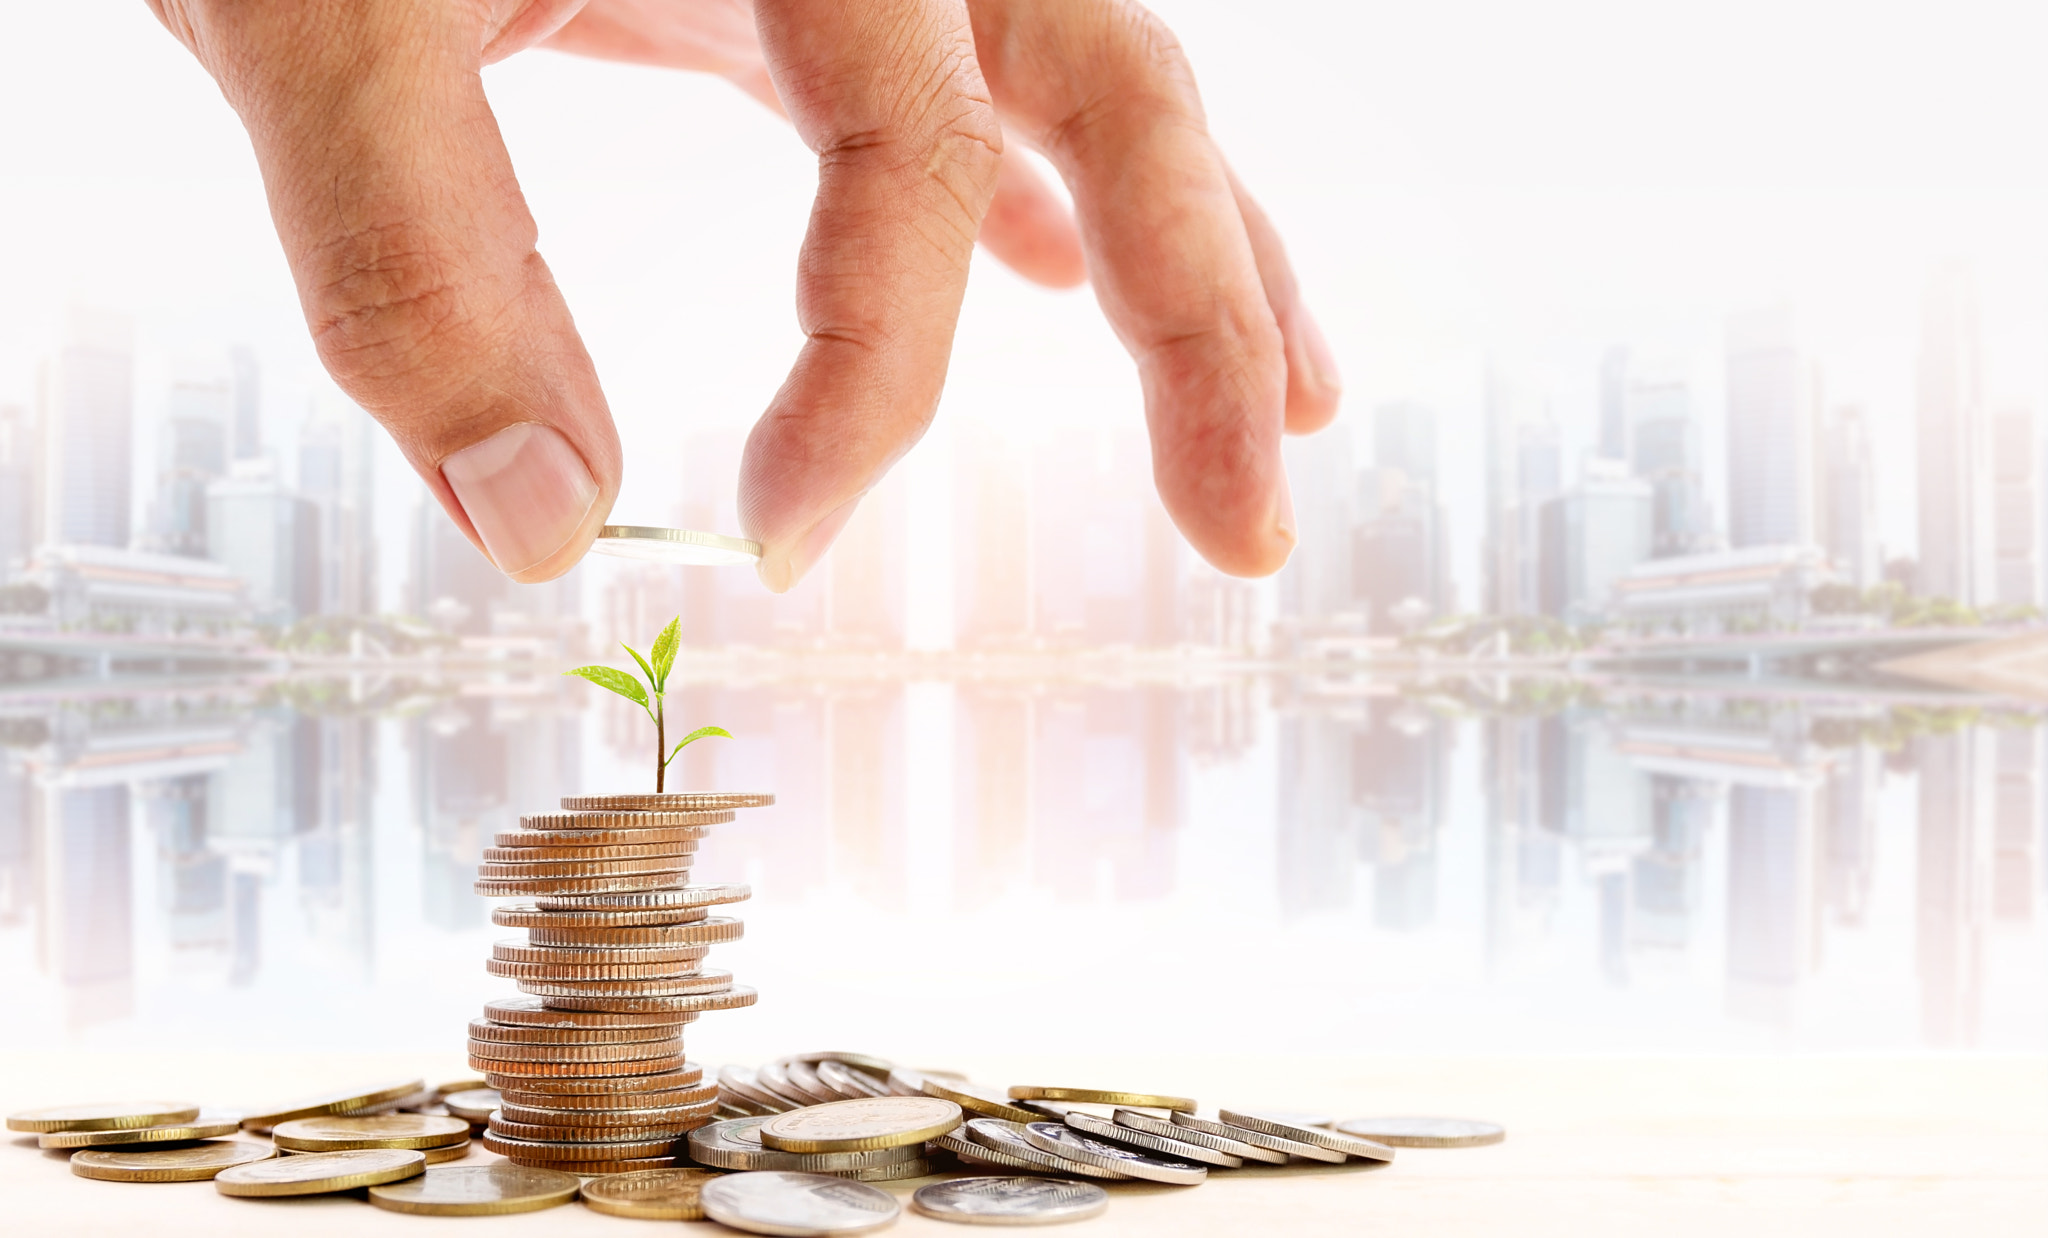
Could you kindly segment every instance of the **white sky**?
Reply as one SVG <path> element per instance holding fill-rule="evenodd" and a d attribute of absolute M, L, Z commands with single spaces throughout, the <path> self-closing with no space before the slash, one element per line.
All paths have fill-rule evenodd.
<path fill-rule="evenodd" d="M 1885 538 L 1894 552 L 1912 548 L 1910 425 L 1917 284 L 1931 259 L 1957 253 L 1979 262 L 1993 393 L 2038 402 L 2047 362 L 2048 76 L 2041 71 L 2044 19 L 2012 2 L 1857 4 L 1800 0 L 1337 3 L 1190 0 L 1157 5 L 1190 48 L 1220 141 L 1287 233 L 1301 276 L 1347 373 L 1350 417 L 1385 399 L 1420 398 L 1440 406 L 1462 599 L 1472 601 L 1480 467 L 1475 451 L 1481 360 L 1496 354 L 1547 394 L 1574 452 L 1592 437 L 1598 354 L 1613 341 L 1690 359 L 1708 421 L 1709 490 L 1720 512 L 1719 324 L 1727 310 L 1787 295 L 1797 303 L 1825 369 L 1830 401 L 1863 401 L 1879 419 Z M 295 426 L 317 374 L 242 131 L 207 78 L 136 0 L 0 0 L 0 401 L 30 398 L 35 359 L 54 342 L 62 304 L 73 299 L 134 310 L 140 322 L 140 423 L 152 421 L 172 366 L 246 340 L 264 356 L 272 423 Z M 494 69 L 487 79 L 554 266 L 597 361 L 635 462 L 620 513 L 666 508 L 662 468 L 689 430 L 752 421 L 798 348 L 790 284 L 813 178 L 811 159 L 781 124 L 721 82 L 532 53 Z M 975 273 L 943 416 L 1136 423 L 1136 382 L 1087 294 L 1034 291 L 983 260 Z"/>

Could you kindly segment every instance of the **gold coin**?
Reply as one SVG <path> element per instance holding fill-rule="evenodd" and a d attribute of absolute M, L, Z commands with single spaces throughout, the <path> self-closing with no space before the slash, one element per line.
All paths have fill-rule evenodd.
<path fill-rule="evenodd" d="M 540 1094 L 587 1095 L 617 1095 L 692 1089 L 704 1084 L 702 1067 L 691 1061 L 673 1069 L 640 1071 L 603 1076 L 554 1078 L 540 1077 L 510 1077 L 511 1089 L 492 1084 L 499 1090 Z"/>
<path fill-rule="evenodd" d="M 739 882 L 677 887 L 641 897 L 611 896 L 600 902 L 597 897 L 578 898 L 556 896 L 501 905 L 492 910 L 492 923 L 505 927 L 526 928 L 549 927 L 555 928 L 657 926 L 691 922 L 711 907 L 748 900 L 751 888 Z"/>
<path fill-rule="evenodd" d="M 341 1090 L 305 1099 L 281 1108 L 244 1113 L 241 1123 L 245 1129 L 265 1131 L 283 1122 L 301 1118 L 351 1113 L 394 1102 L 425 1088 L 423 1079 L 372 1087 Z"/>
<path fill-rule="evenodd" d="M 579 1190 L 579 1179 L 570 1174 L 503 1163 L 432 1170 L 412 1179 L 369 1188 L 369 1200 L 377 1207 L 396 1212 L 444 1216 L 497 1215 L 536 1211 L 572 1202 Z"/>
<path fill-rule="evenodd" d="M 626 893 L 677 888 L 687 884 L 689 872 L 687 868 L 657 872 L 630 873 L 599 877 L 480 878 L 473 883 L 473 892 L 484 897 L 512 897 L 521 895 Z"/>
<path fill-rule="evenodd" d="M 580 962 L 570 961 L 528 962 L 493 958 L 486 961 L 486 970 L 490 975 L 521 980 L 576 982 L 619 981 L 665 981 L 685 979 L 700 974 L 700 959 L 679 959 L 632 961 L 615 963 L 595 961 Z"/>
<path fill-rule="evenodd" d="M 521 815 L 521 827 L 536 831 L 559 832 L 582 830 L 623 831 L 698 828 L 705 831 L 696 837 L 708 836 L 709 827 L 732 822 L 738 814 L 730 809 L 687 811 L 572 811 L 556 813 Z"/>
<path fill-rule="evenodd" d="M 598 1142 L 576 1142 L 557 1140 L 529 1140 L 499 1135 L 494 1125 L 481 1136 L 486 1148 L 502 1155 L 515 1155 L 561 1162 L 618 1160 L 681 1155 L 683 1148 L 682 1137 Z"/>
<path fill-rule="evenodd" d="M 486 1041 L 513 1044 L 569 1044 L 586 1045 L 668 1041 L 680 1038 L 681 1025 L 667 1025 L 652 1027 L 538 1027 L 497 1023 L 486 1019 L 475 1019 L 469 1024 L 469 1037 L 472 1042 Z"/>
<path fill-rule="evenodd" d="M 494 835 L 493 846 L 503 848 L 593 847 L 604 846 L 694 846 L 714 833 L 711 825 L 688 825 L 655 827 L 637 826 L 618 829 L 592 828 L 536 828 L 501 831 Z M 579 815 L 574 820 L 587 821 L 589 815 Z"/>
<path fill-rule="evenodd" d="M 665 1057 L 679 1057 L 683 1051 L 679 1038 L 661 1040 L 600 1044 L 522 1044 L 471 1040 L 469 1048 L 472 1059 L 500 1062 L 528 1061 L 561 1063 L 633 1061 Z"/>
<path fill-rule="evenodd" d="M 229 1167 L 272 1158 L 278 1153 L 269 1146 L 237 1140 L 220 1140 L 183 1147 L 137 1151 L 88 1149 L 75 1153 L 68 1162 L 75 1176 L 112 1181 L 152 1182 L 175 1182 L 207 1180 Z"/>
<path fill-rule="evenodd" d="M 396 1113 L 372 1116 L 317 1117 L 283 1122 L 273 1129 L 273 1142 L 280 1148 L 300 1152 L 320 1152 L 372 1148 L 402 1148 L 417 1149 L 448 1146 L 469 1139 L 469 1123 L 462 1118 Z"/>
<path fill-rule="evenodd" d="M 582 965 L 614 963 L 631 964 L 658 962 L 694 962 L 706 956 L 711 948 L 709 943 L 685 941 L 597 945 L 581 943 L 563 945 L 512 938 L 494 942 L 493 957 L 508 962 L 541 963 L 559 963 Z"/>
<path fill-rule="evenodd" d="M 556 1077 L 583 1078 L 623 1075 L 637 1075 L 657 1071 L 671 1071 L 681 1067 L 685 1060 L 679 1051 L 656 1057 L 607 1061 L 545 1061 L 488 1059 L 471 1056 L 469 1061 L 474 1068 L 485 1070 L 488 1078 L 502 1089 L 507 1080 Z"/>
<path fill-rule="evenodd" d="M 720 969 L 705 968 L 695 973 L 665 977 L 627 980 L 519 980 L 519 987 L 524 992 L 545 997 L 564 996 L 676 996 L 722 992 L 732 988 L 731 972 Z"/>
<path fill-rule="evenodd" d="M 735 917 L 707 916 L 696 922 L 676 925 L 612 927 L 536 927 L 529 930 L 527 939 L 532 947 L 570 947 L 624 949 L 658 948 L 716 944 L 740 940 L 744 932 L 743 922 Z"/>
<path fill-rule="evenodd" d="M 528 1027 L 570 1028 L 613 1027 L 657 1028 L 662 1029 L 678 1028 L 697 1019 L 697 1013 L 686 1011 L 614 1012 L 567 1010 L 551 1007 L 538 997 L 518 996 L 491 1000 L 485 1007 L 485 1016 L 493 1022 Z"/>
<path fill-rule="evenodd" d="M 703 811 L 725 811 L 774 805 L 775 797 L 770 793 L 676 792 L 648 794 L 642 793 L 596 796 L 564 797 L 560 804 L 567 811 L 669 813 Z"/>
<path fill-rule="evenodd" d="M 680 996 L 626 996 L 546 994 L 546 1004 L 550 1009 L 620 1013 L 695 1012 L 741 1008 L 755 1004 L 759 995 L 752 987 L 734 985 L 728 992 Z"/>
<path fill-rule="evenodd" d="M 561 1126 L 523 1123 L 505 1117 L 502 1112 L 492 1117 L 489 1130 L 498 1136 L 543 1141 L 596 1142 L 631 1140 L 681 1140 L 692 1130 L 717 1120 L 712 1112 L 707 1111 L 693 1116 L 651 1125 L 627 1125 Z"/>
<path fill-rule="evenodd" d="M 70 1149 L 189 1142 L 233 1135 L 241 1128 L 238 1120 L 185 1123 L 127 1129 L 47 1132 L 39 1136 L 38 1146 L 45 1149 Z"/>
<path fill-rule="evenodd" d="M 1075 1104 L 1095 1104 L 1137 1108 L 1165 1109 L 1193 1113 L 1198 1107 L 1193 1099 L 1171 1096 L 1120 1091 L 1027 1085 L 1019 1085 L 1008 1088 L 1008 1096 L 1014 1100 L 1039 1100 Z"/>
<path fill-rule="evenodd" d="M 469 1138 L 459 1143 L 440 1147 L 420 1149 L 424 1155 L 426 1164 L 430 1166 L 466 1158 L 471 1150 L 472 1142 Z"/>
<path fill-rule="evenodd" d="M 625 859 L 540 859 L 518 862 L 486 862 L 478 865 L 478 876 L 487 879 L 526 879 L 560 877 L 597 877 L 688 870 L 694 859 L 694 852 L 687 855 L 662 855 Z"/>
<path fill-rule="evenodd" d="M 451 1094 L 443 1101 L 451 1115 L 463 1119 L 473 1126 L 483 1123 L 502 1102 L 500 1093 L 495 1089 L 485 1087 Z"/>
<path fill-rule="evenodd" d="M 201 1111 L 199 1106 L 173 1102 L 149 1101 L 55 1106 L 10 1114 L 5 1123 L 9 1130 L 34 1133 L 130 1129 L 186 1123 L 195 1120 Z"/>
<path fill-rule="evenodd" d="M 872 1097 L 863 1099 L 837 1101 L 773 1115 L 758 1128 L 763 1146 L 788 1152 L 809 1153 L 865 1151 L 919 1144 L 956 1129 L 962 1122 L 962 1109 L 956 1102 L 932 1097 Z"/>
<path fill-rule="evenodd" d="M 420 1151 L 407 1149 L 362 1149 L 345 1151 L 309 1153 L 253 1162 L 224 1170 L 214 1178 L 216 1189 L 226 1195 L 241 1197 L 276 1197 L 326 1193 L 382 1184 L 423 1174 L 426 1160 Z"/>
<path fill-rule="evenodd" d="M 701 1086 L 656 1090 L 570 1094 L 513 1090 L 501 1093 L 500 1105 L 533 1110 L 566 1111 L 607 1111 L 641 1109 L 666 1109 L 705 1104 L 717 1099 L 717 1083 L 706 1083 Z M 522 1117 L 523 1121 L 541 1120 L 533 1117 Z M 564 1082 L 560 1080 L 543 1080 L 540 1082 Z"/>
<path fill-rule="evenodd" d="M 925 1095 L 952 1101 L 966 1111 L 982 1116 L 1026 1124 L 1044 1120 L 1045 1115 L 1009 1103 L 1009 1098 L 999 1091 L 967 1080 L 924 1075 L 922 1085 Z"/>
<path fill-rule="evenodd" d="M 720 1175 L 712 1171 L 697 1169 L 666 1169 L 620 1174 L 590 1183 L 584 1188 L 583 1203 L 591 1210 L 615 1216 L 661 1220 L 696 1220 L 704 1217 L 699 1195 L 704 1183 Z"/>
<path fill-rule="evenodd" d="M 565 845 L 501 845 L 484 849 L 481 859 L 487 863 L 516 863 L 631 860 L 694 855 L 698 848 L 694 842 L 659 843 L 640 842 L 611 844 L 579 842 Z"/>
<path fill-rule="evenodd" d="M 640 1100 L 637 1096 L 630 1102 L 621 1102 L 607 1108 L 535 1105 L 517 1101 L 503 1103 L 497 1113 L 502 1120 L 530 1125 L 588 1127 L 611 1126 L 661 1126 L 715 1112 L 717 1095 L 699 1095 L 699 1099 L 662 1106 L 625 1107 Z M 700 1088 L 699 1093 L 712 1090 Z"/>
<path fill-rule="evenodd" d="M 591 1161 L 575 1162 L 553 1161 L 521 1155 L 506 1157 L 511 1163 L 536 1168 L 546 1168 L 587 1177 L 683 1166 L 686 1158 L 678 1156 L 669 1156 L 634 1158 L 611 1161 Z"/>

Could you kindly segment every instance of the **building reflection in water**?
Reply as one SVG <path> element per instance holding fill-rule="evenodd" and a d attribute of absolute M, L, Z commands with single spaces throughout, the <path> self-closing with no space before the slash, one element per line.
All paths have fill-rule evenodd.
<path fill-rule="evenodd" d="M 1367 955 L 1470 949 L 1480 983 L 1594 984 L 1646 1004 L 1675 989 L 1703 994 L 1731 1027 L 1800 1035 L 1829 1001 L 1836 1041 L 1960 1046 L 2011 1042 L 1995 1010 L 2040 1005 L 2002 995 L 2044 950 L 2037 908 L 2044 883 L 2042 733 L 2027 712 L 1754 699 L 1546 681 L 1408 683 L 1221 675 L 1191 680 L 725 680 L 681 683 L 668 698 L 672 718 L 727 727 L 740 738 L 694 744 L 670 770 L 674 786 L 775 788 L 779 802 L 707 848 L 704 879 L 751 880 L 767 899 L 842 905 L 849 917 L 911 915 L 944 886 L 944 907 L 967 914 L 1042 901 L 1077 907 L 1231 899 L 1246 933 L 1269 935 L 1276 950 L 1301 931 L 1380 943 Z M 0 734 L 0 962 L 49 982 L 52 1024 L 75 1028 L 139 1018 L 151 991 L 213 983 L 262 989 L 293 968 L 375 986 L 395 924 L 440 933 L 487 933 L 487 904 L 471 893 L 474 867 L 492 836 L 566 792 L 640 786 L 653 752 L 639 711 L 568 682 L 503 679 L 476 686 L 309 684 L 5 705 Z M 1186 851 L 1191 824 L 1216 818 L 1219 786 L 1270 777 L 1272 821 L 1225 821 L 1247 840 L 1270 839 L 1273 889 L 1247 903 L 1242 881 L 1259 857 L 1229 866 L 1231 890 Z M 1895 1023 L 1845 1022 L 1827 981 L 1836 955 L 1853 962 Z M 379 874 L 417 872 L 417 901 L 378 889 Z"/>

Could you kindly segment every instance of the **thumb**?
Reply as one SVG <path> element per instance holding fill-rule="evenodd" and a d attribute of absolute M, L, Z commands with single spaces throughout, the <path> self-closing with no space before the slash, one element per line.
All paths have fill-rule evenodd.
<path fill-rule="evenodd" d="M 573 566 L 594 539 L 617 493 L 622 454 L 596 375 L 556 284 L 536 249 L 536 231 L 480 83 L 481 50 L 488 33 L 472 6 L 392 0 L 266 5 L 189 0 L 170 24 L 212 72 L 251 133 L 273 215 L 320 357 L 339 385 L 382 423 L 455 521 L 504 573 L 520 581 L 549 580 Z"/>

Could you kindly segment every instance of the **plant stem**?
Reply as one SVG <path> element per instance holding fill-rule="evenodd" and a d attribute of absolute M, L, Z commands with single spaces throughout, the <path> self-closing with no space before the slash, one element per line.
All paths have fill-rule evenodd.
<path fill-rule="evenodd" d="M 666 763 L 665 730 L 665 712 L 661 695 L 655 694 L 655 718 L 657 729 L 657 749 L 656 794 L 664 792 Z"/>

